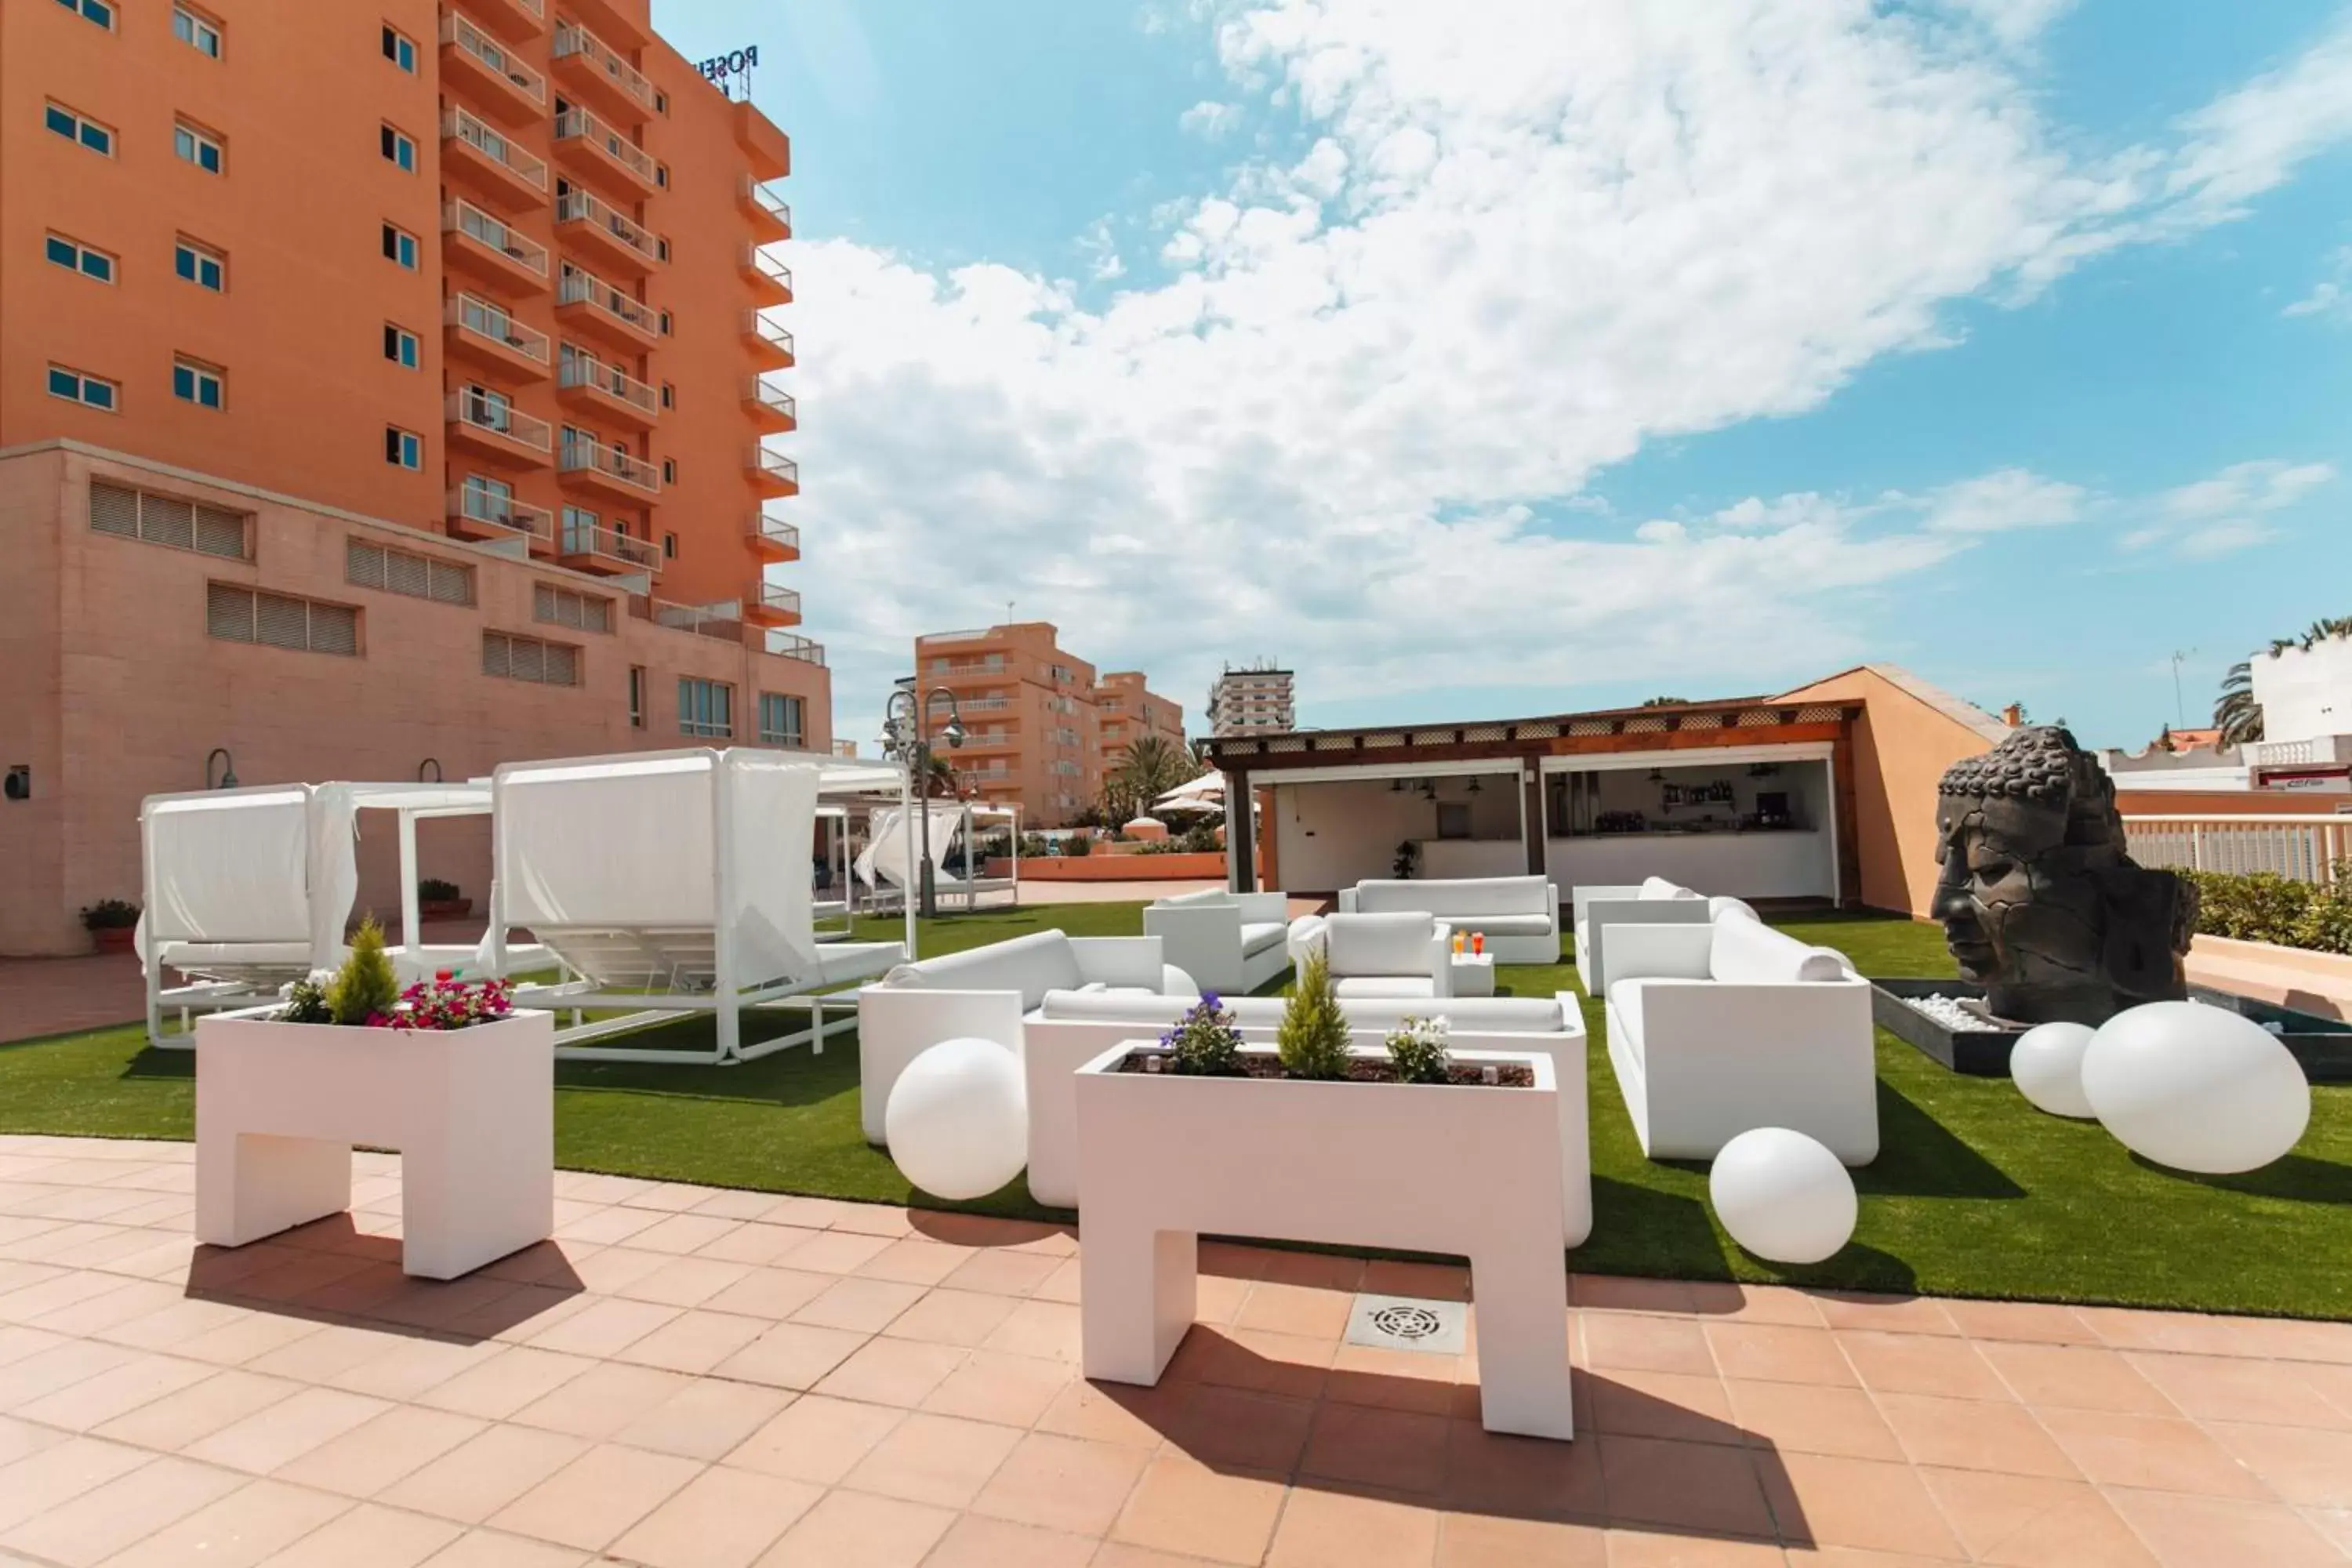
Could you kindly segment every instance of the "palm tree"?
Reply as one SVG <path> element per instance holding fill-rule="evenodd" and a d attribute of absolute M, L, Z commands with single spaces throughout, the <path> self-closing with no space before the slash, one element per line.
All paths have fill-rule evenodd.
<path fill-rule="evenodd" d="M 2231 665 L 2224 676 L 2213 712 L 2213 723 L 2220 731 L 2220 743 L 2230 747 L 2263 740 L 2264 732 L 2263 710 L 2253 696 L 2251 659 Z M 2267 652 L 2273 658 L 2294 647 L 2308 652 L 2321 642 L 2336 637 L 2352 637 L 2352 616 L 2315 620 L 2300 637 L 2277 637 L 2271 640 Z"/>
<path fill-rule="evenodd" d="M 956 773 L 950 760 L 935 752 L 929 755 L 920 793 L 927 798 L 957 798 L 960 791 Z"/>
<path fill-rule="evenodd" d="M 1130 742 L 1117 769 L 1107 777 L 1103 793 L 1103 811 L 1115 826 L 1144 813 L 1162 795 L 1198 775 L 1198 771 L 1186 753 L 1161 736 L 1147 734 Z"/>

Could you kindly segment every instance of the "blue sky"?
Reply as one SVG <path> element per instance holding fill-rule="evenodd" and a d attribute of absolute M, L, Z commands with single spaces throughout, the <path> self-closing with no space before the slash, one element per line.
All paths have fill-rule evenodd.
<path fill-rule="evenodd" d="M 793 137 L 798 391 L 809 562 L 788 570 L 834 659 L 838 732 L 864 740 L 915 633 L 1003 619 L 1007 600 L 1105 668 L 1142 668 L 1193 713 L 1217 660 L 1272 654 L 1296 666 L 1307 723 L 1510 714 L 1776 688 L 1867 658 L 1899 662 L 1988 706 L 2016 699 L 2095 742 L 2137 744 L 2175 716 L 2173 652 L 2195 724 L 2231 658 L 2352 602 L 2352 10 L 2334 0 L 2223 6 L 2177 0 L 1742 0 L 1702 6 L 1312 0 L 656 0 L 656 25 L 689 57 L 756 42 L 755 98 Z"/>

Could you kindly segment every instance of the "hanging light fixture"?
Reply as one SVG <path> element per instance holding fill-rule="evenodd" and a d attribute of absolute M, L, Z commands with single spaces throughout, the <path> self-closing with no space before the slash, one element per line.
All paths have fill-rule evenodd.
<path fill-rule="evenodd" d="M 1664 776 L 1661 769 L 1654 767 L 1650 772 L 1648 775 L 1649 782 L 1659 783 L 1664 782 Z"/>
<path fill-rule="evenodd" d="M 1390 793 L 1402 793 L 1404 787 L 1404 780 L 1401 777 L 1391 779 L 1390 789 Z"/>
<path fill-rule="evenodd" d="M 1469 783 L 1467 793 L 1474 795 L 1483 792 L 1483 786 L 1481 781 L 1474 776 Z"/>

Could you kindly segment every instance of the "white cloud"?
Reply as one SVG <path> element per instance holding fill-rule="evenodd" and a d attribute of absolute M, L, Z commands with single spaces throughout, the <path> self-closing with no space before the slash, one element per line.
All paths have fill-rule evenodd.
<path fill-rule="evenodd" d="M 2294 464 L 2274 459 L 2240 463 L 2223 469 L 2209 479 L 2172 489 L 2158 499 L 2162 512 L 2172 519 L 2189 521 L 2214 519 L 2231 515 L 2266 513 L 2286 509 L 2336 477 L 2334 466 L 2326 463 Z"/>
<path fill-rule="evenodd" d="M 2250 519 L 2239 519 L 2196 528 L 2183 536 L 2175 544 L 2175 552 L 2184 558 L 2195 560 L 2211 559 L 2238 552 L 2277 537 L 2277 531 Z"/>
<path fill-rule="evenodd" d="M 1097 281 L 1107 281 L 1121 278 L 1128 269 L 1119 253 L 1110 220 L 1104 217 L 1091 226 L 1078 237 L 1078 248 L 1088 257 L 1088 276 Z"/>
<path fill-rule="evenodd" d="M 2021 47 L 2038 39 L 2059 16 L 2073 6 L 2075 0 L 1950 0 L 1955 11 L 1978 22 L 2000 44 L 2011 48 Z"/>
<path fill-rule="evenodd" d="M 2352 134 L 2352 10 L 2306 51 L 2189 116 L 2182 124 L 2189 140 L 2173 163 L 2166 184 L 2166 195 L 2179 205 L 2179 216 L 2192 222 L 2209 222 L 2242 214 L 2247 202 L 2284 183 L 2304 161 Z"/>
<path fill-rule="evenodd" d="M 2337 105 L 2305 83 L 2331 78 L 2333 40 L 2192 120 L 2183 154 L 2151 148 L 2088 163 L 2042 114 L 1994 23 L 1960 28 L 1860 0 L 1721 0 L 1705 6 L 1497 0 L 1465 8 L 1406 0 L 1231 0 L 1218 10 L 1217 45 L 1238 99 L 1287 94 L 1309 125 L 1307 152 L 1250 165 L 1166 215 L 1168 278 L 1083 310 L 1067 288 L 995 265 L 936 274 L 845 241 L 797 246 L 807 312 L 800 334 L 812 627 L 833 649 L 845 734 L 860 735 L 916 632 L 990 618 L 1013 596 L 1087 657 L 1192 694 L 1224 656 L 1274 651 L 1298 666 L 1318 699 L 1523 679 L 1554 696 L 1579 670 L 1611 668 L 1748 686 L 1866 652 L 1877 595 L 2006 530 L 2066 524 L 2095 503 L 2076 486 L 2013 468 L 1857 501 L 1796 491 L 1634 527 L 1570 507 L 1597 471 L 1661 439 L 1816 407 L 1874 359 L 1952 342 L 1945 308 L 1966 298 L 2021 299 L 2124 239 L 2226 216 L 2341 130 Z"/>
<path fill-rule="evenodd" d="M 1242 111 L 1237 105 L 1215 100 L 1201 100 L 1186 110 L 1179 118 L 1180 129 L 1211 141 L 1221 139 L 1240 121 Z"/>
<path fill-rule="evenodd" d="M 2281 313 L 2287 318 L 2322 316 L 2352 321 L 2352 246 L 2336 250 L 2330 258 L 2329 276 L 2317 282 L 2309 293 L 2286 306 Z"/>

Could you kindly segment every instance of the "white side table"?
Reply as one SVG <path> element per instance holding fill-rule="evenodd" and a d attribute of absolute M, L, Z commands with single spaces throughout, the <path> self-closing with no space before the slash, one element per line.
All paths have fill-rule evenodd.
<path fill-rule="evenodd" d="M 1450 953 L 1452 994 L 1458 997 L 1489 997 L 1495 994 L 1495 956 L 1492 952 L 1474 953 L 1466 952 Z"/>

